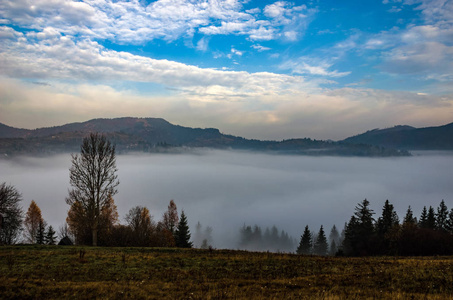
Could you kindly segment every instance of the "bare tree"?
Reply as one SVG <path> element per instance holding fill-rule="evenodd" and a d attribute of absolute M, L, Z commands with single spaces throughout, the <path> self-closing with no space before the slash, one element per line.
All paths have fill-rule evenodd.
<path fill-rule="evenodd" d="M 17 191 L 15 187 L 11 185 L 6 185 L 6 183 L 2 183 L 0 186 L 0 244 L 11 244 L 15 243 L 17 239 L 22 228 L 22 220 L 23 214 L 22 209 L 19 204 L 22 199 L 21 194 Z"/>
<path fill-rule="evenodd" d="M 179 218 L 177 210 L 177 207 L 174 201 L 175 200 L 171 200 L 168 206 L 168 210 L 164 213 L 162 222 L 164 226 L 164 228 L 170 232 L 174 235 L 179 223 Z"/>
<path fill-rule="evenodd" d="M 72 206 L 77 203 L 90 227 L 92 235 L 92 240 L 93 246 L 97 246 L 99 225 L 100 225 L 100 215 L 104 207 L 108 205 L 111 197 L 117 193 L 117 187 L 119 183 L 116 173 L 116 163 L 115 146 L 108 141 L 105 136 L 95 133 L 91 133 L 88 137 L 84 138 L 81 147 L 81 154 L 72 154 L 72 165 L 70 169 L 70 183 L 73 189 L 69 191 L 69 195 L 66 199 L 67 204 Z"/>
<path fill-rule="evenodd" d="M 163 215 L 162 220 L 158 222 L 156 229 L 157 231 L 158 240 L 157 242 L 159 246 L 167 247 L 171 247 L 175 246 L 175 233 L 179 223 L 179 218 L 176 205 L 172 199 L 168 206 L 167 211 Z"/>
<path fill-rule="evenodd" d="M 152 241 L 152 236 L 154 233 L 156 226 L 153 221 L 149 211 L 146 207 L 137 206 L 129 210 L 126 216 L 126 221 L 132 232 L 132 242 L 134 246 L 149 246 Z"/>
<path fill-rule="evenodd" d="M 64 224 L 59 227 L 58 234 L 58 238 L 61 240 L 65 238 L 68 238 L 73 244 L 74 242 L 74 236 L 70 230 L 68 225 L 66 221 Z"/>

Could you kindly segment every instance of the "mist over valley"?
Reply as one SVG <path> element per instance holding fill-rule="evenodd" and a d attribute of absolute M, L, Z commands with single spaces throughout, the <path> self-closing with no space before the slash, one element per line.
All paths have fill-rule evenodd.
<path fill-rule="evenodd" d="M 119 192 L 114 198 L 122 224 L 129 209 L 138 205 L 147 207 L 156 221 L 160 220 L 170 200 L 174 200 L 180 213 L 183 209 L 188 217 L 191 232 L 193 238 L 197 222 L 213 228 L 213 247 L 238 249 L 240 227 L 244 225 L 258 225 L 263 228 L 276 226 L 298 240 L 306 224 L 316 233 L 323 224 L 327 234 L 334 223 L 341 230 L 352 214 L 357 203 L 366 198 L 370 201 L 376 217 L 380 216 L 385 199 L 391 200 L 401 220 L 409 204 L 418 218 L 424 205 L 436 207 L 442 199 L 451 207 L 453 191 L 451 180 L 453 176 L 453 152 L 414 152 L 412 157 L 401 157 L 383 158 L 280 155 L 241 151 L 207 150 L 194 150 L 189 153 L 169 154 L 130 154 L 117 156 L 118 177 L 120 181 Z M 64 200 L 68 196 L 70 157 L 69 153 L 45 158 L 18 157 L 0 161 L 0 181 L 14 185 L 23 195 L 22 205 L 25 210 L 33 199 L 38 204 L 45 220 L 56 228 L 64 224 L 69 207 Z"/>

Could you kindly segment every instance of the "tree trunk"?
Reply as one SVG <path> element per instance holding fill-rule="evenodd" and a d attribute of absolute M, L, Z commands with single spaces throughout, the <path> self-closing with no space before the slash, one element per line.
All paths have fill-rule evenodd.
<path fill-rule="evenodd" d="M 97 244 L 97 232 L 98 234 L 97 225 L 96 227 L 92 229 L 92 234 L 93 246 L 95 246 L 96 248 Z"/>
<path fill-rule="evenodd" d="M 92 231 L 93 246 L 95 247 L 97 246 L 98 230 L 98 226 L 99 220 L 98 222 L 99 214 L 99 200 L 97 200 L 96 203 L 97 205 L 94 210 L 95 215 L 94 216 Z"/>

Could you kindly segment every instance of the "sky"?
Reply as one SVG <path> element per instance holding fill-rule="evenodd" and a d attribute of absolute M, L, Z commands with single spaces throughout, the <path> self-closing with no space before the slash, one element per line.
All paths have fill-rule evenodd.
<path fill-rule="evenodd" d="M 11 126 L 30 129 L 86 121 L 93 118 L 136 117 L 161 117 L 174 124 L 193 127 L 215 127 L 226 133 L 250 138 L 277 139 L 306 137 L 337 140 L 372 129 L 404 124 L 418 127 L 437 126 L 453 122 L 453 1 L 447 0 L 350 0 L 338 1 L 330 0 L 308 1 L 194 0 L 123 1 L 119 0 L 0 0 L 0 122 Z"/>

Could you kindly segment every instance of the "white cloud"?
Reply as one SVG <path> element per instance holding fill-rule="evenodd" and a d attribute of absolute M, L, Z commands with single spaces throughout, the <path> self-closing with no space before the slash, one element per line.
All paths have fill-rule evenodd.
<path fill-rule="evenodd" d="M 322 76 L 331 77 L 341 77 L 346 76 L 350 74 L 350 72 L 340 72 L 336 70 L 330 71 L 332 64 L 327 62 L 327 61 L 309 57 L 304 56 L 294 60 L 289 60 L 280 65 L 280 69 L 290 69 L 293 73 L 300 74 L 305 74 Z"/>
<path fill-rule="evenodd" d="M 243 54 L 243 52 L 238 50 L 234 48 L 232 48 L 231 51 L 231 53 L 238 56 L 242 56 Z"/>
<path fill-rule="evenodd" d="M 10 27 L 4 26 L 0 26 L 0 39 L 16 39 L 17 37 L 21 37 L 24 35 L 20 32 L 18 32 L 13 29 Z"/>
<path fill-rule="evenodd" d="M 392 8 L 388 10 L 388 12 L 393 13 L 397 13 L 401 11 L 402 9 L 395 6 L 392 6 Z"/>
<path fill-rule="evenodd" d="M 406 45 L 393 49 L 387 53 L 385 62 L 382 66 L 383 70 L 393 73 L 402 74 L 422 73 L 423 74 L 449 74 L 449 75 L 453 81 L 453 46 L 447 46 L 441 43 L 435 42 L 419 42 L 414 44 Z"/>
<path fill-rule="evenodd" d="M 370 37 L 368 41 L 364 44 L 363 48 L 369 50 L 381 50 L 380 58 L 383 60 L 379 67 L 386 72 L 398 75 L 414 75 L 426 79 L 433 79 L 439 81 L 453 81 L 453 46 L 451 42 L 453 39 L 453 2 L 444 0 L 412 0 L 394 1 L 384 1 L 384 4 L 390 3 L 394 4 L 410 6 L 415 10 L 421 11 L 423 23 L 418 25 L 410 24 L 404 29 L 395 28 L 389 31 L 384 31 L 376 35 Z"/>
<path fill-rule="evenodd" d="M 19 78 L 39 78 L 79 80 L 85 81 L 90 80 L 124 80 L 142 82 L 150 82 L 172 87 L 188 89 L 204 89 L 214 86 L 220 86 L 238 95 L 253 95 L 261 93 L 276 94 L 285 93 L 289 90 L 317 89 L 317 83 L 307 82 L 301 76 L 292 76 L 270 73 L 256 73 L 225 71 L 201 68 L 172 61 L 155 59 L 106 49 L 97 43 L 89 40 L 77 41 L 72 40 L 70 36 L 57 36 L 37 33 L 24 38 L 10 39 L 0 45 L 0 74 L 7 76 Z M 231 51 L 232 55 L 240 56 L 244 53 L 232 47 Z"/>
<path fill-rule="evenodd" d="M 271 50 L 271 48 L 262 46 L 263 45 L 252 45 L 251 47 L 259 52 L 261 52 Z"/>
<path fill-rule="evenodd" d="M 453 46 L 450 44 L 453 39 L 453 26 L 448 26 L 440 27 L 430 24 L 425 25 L 412 26 L 400 32 L 387 35 L 386 40 L 391 42 L 387 44 L 394 46 L 390 48 L 387 46 L 387 51 L 382 53 L 383 62 L 381 68 L 387 72 L 397 74 L 416 74 L 434 79 L 453 80 Z"/>
<path fill-rule="evenodd" d="M 206 51 L 208 49 L 208 45 L 209 43 L 208 39 L 203 37 L 204 38 L 202 38 L 197 42 L 196 49 L 200 51 Z"/>
<path fill-rule="evenodd" d="M 64 34 L 80 36 L 93 39 L 107 39 L 115 42 L 141 44 L 154 39 L 175 40 L 181 37 L 191 37 L 197 31 L 208 35 L 219 34 L 235 34 L 248 36 L 251 40 L 261 40 L 279 38 L 279 34 L 265 35 L 256 33 L 287 31 L 282 26 L 297 26 L 301 31 L 310 20 L 302 14 L 302 10 L 306 10 L 306 6 L 298 6 L 285 2 L 275 2 L 276 6 L 282 5 L 283 14 L 269 23 L 258 8 L 244 11 L 243 1 L 237 0 L 220 1 L 162 0 L 155 1 L 146 6 L 140 0 L 124 1 L 94 0 L 75 1 L 71 0 L 5 0 L 0 2 L 0 16 L 6 20 L 20 26 L 41 31 L 45 28 L 52 28 Z M 308 14 L 315 13 L 307 10 Z M 299 25 L 304 22 L 304 26 Z"/>

